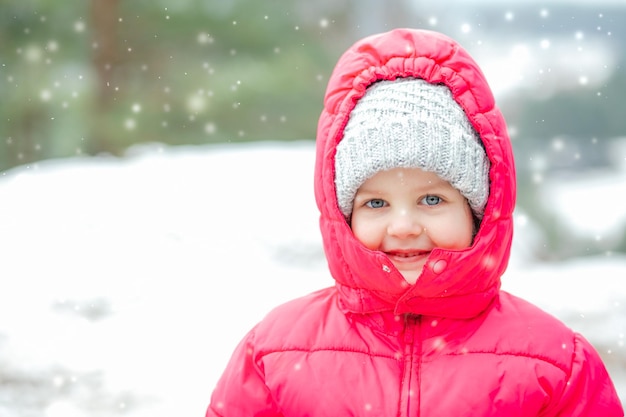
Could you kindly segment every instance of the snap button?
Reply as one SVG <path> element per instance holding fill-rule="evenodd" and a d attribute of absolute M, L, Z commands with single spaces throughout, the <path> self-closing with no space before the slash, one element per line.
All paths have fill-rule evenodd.
<path fill-rule="evenodd" d="M 436 260 L 432 265 L 432 269 L 435 274 L 441 274 L 447 267 L 447 261 L 443 260 Z"/>

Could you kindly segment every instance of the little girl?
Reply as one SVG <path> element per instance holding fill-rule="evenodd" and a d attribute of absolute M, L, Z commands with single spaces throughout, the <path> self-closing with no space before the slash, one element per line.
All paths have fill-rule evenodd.
<path fill-rule="evenodd" d="M 602 361 L 587 340 L 532 304 L 500 290 L 500 279 L 508 263 L 513 230 L 512 214 L 515 204 L 515 176 L 513 156 L 504 121 L 479 66 L 454 40 L 430 31 L 400 29 L 362 39 L 343 54 L 330 78 L 318 127 L 315 188 L 325 252 L 335 285 L 277 307 L 245 336 L 235 351 L 212 396 L 206 416 L 238 417 L 243 416 L 391 416 L 624 417 L 623 409 Z"/>

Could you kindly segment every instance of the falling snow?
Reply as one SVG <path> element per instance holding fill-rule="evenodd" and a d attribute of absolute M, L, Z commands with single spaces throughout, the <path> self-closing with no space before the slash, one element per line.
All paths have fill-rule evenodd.
<path fill-rule="evenodd" d="M 312 143 L 225 145 L 173 149 L 156 143 L 129 149 L 125 158 L 82 158 L 86 144 L 82 138 L 73 159 L 38 162 L 0 174 L 0 251 L 3 255 L 3 273 L 12 284 L 0 294 L 0 416 L 83 417 L 203 415 L 211 390 L 239 338 L 272 307 L 281 302 L 331 284 L 323 257 L 312 187 L 313 153 Z M 513 257 L 502 287 L 539 305 L 586 335 L 598 348 L 616 381 L 621 398 L 626 400 L 626 290 L 622 282 L 626 272 L 626 256 L 612 252 L 550 264 L 539 260 L 546 237 L 530 217 L 518 209 Z M 611 16 L 598 13 L 594 24 L 561 32 L 512 37 L 496 46 L 481 23 L 461 13 L 452 30 L 473 50 L 498 97 L 540 84 L 542 93 L 578 88 L 601 98 L 602 86 L 619 64 L 607 39 L 618 36 L 611 31 Z M 550 173 L 550 154 L 533 154 L 528 164 L 540 204 L 569 232 L 562 240 L 586 239 L 599 247 L 616 245 L 626 228 L 626 214 L 621 196 L 626 195 L 626 151 L 614 152 L 614 169 L 559 177 Z M 175 98 L 176 85 L 162 87 L 166 100 L 156 104 L 159 127 L 169 128 L 173 109 L 184 108 L 188 122 L 199 123 L 199 135 L 208 138 L 221 132 L 219 120 L 201 119 L 216 105 L 212 90 L 191 88 Z M 34 82 L 30 99 L 43 107 L 73 111 L 93 82 L 83 70 Z M 27 68 L 54 68 L 68 49 L 59 36 L 34 39 L 32 27 L 23 29 L 29 40 L 10 52 Z M 198 69 L 208 81 L 221 67 L 210 59 L 217 40 L 204 28 L 191 34 L 188 42 L 205 52 L 207 61 L 185 69 L 184 77 Z M 115 122 L 133 135 L 139 134 L 152 103 L 138 98 L 125 106 L 126 115 Z M 545 143 L 549 153 L 579 160 L 586 155 L 572 151 L 564 137 Z M 494 19 L 512 29 L 525 19 L 521 9 L 508 5 Z M 425 12 L 425 26 L 451 28 L 451 14 L 445 10 L 438 13 Z M 558 18 L 557 8 L 538 8 L 539 2 L 531 10 L 534 21 L 546 26 Z M 227 106 L 238 109 L 245 78 L 224 85 L 232 96 Z M 91 30 L 87 21 L 71 19 L 64 22 L 65 29 L 85 38 Z M 318 33 L 330 33 L 336 23 L 331 16 L 318 16 L 312 23 Z M 288 123 L 287 115 L 258 114 L 258 121 L 266 125 Z M 10 88 L 24 83 L 23 75 L 15 71 L 2 75 Z M 329 74 L 317 73 L 312 81 L 322 87 Z M 289 51 L 277 45 L 268 49 L 278 58 Z M 30 144 L 37 152 L 47 145 L 43 137 Z M 310 26 L 293 24 L 293 32 L 310 31 Z M 176 17 L 164 7 L 161 19 L 169 21 Z M 124 45 L 128 57 L 137 53 L 137 46 Z M 19 139 L 9 136 L 0 140 L 14 147 Z M 228 22 L 238 31 L 245 23 L 234 19 Z M 255 16 L 272 25 L 277 16 Z M 492 268 L 498 260 L 485 258 L 483 264 Z M 365 403 L 364 410 L 374 412 L 374 405 Z M 516 126 L 510 126 L 511 137 L 517 137 Z M 234 135 L 246 138 L 243 128 Z M 444 347 L 442 338 L 432 348 Z M 121 90 L 111 81 L 110 90 Z M 142 63 L 142 71 L 154 70 Z M 231 308 L 236 303 L 246 311 Z"/>

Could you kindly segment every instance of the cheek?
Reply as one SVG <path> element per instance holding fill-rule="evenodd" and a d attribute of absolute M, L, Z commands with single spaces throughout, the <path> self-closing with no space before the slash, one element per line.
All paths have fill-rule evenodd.
<path fill-rule="evenodd" d="M 351 225 L 352 231 L 357 240 L 361 242 L 363 245 L 369 249 L 379 249 L 381 239 L 381 235 L 375 225 L 371 222 L 363 222 L 358 216 L 354 216 Z"/>
<path fill-rule="evenodd" d="M 430 229 L 431 231 L 430 236 L 436 245 L 440 247 L 452 249 L 462 249 L 471 246 L 473 238 L 474 223 L 471 213 L 464 213 L 464 215 L 451 218 L 445 221 L 439 222 Z"/>

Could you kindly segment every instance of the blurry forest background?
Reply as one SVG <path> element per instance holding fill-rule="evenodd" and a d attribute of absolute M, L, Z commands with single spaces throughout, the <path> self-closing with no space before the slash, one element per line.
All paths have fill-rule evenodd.
<path fill-rule="evenodd" d="M 610 237 L 576 235 L 548 210 L 540 187 L 546 179 L 578 177 L 624 165 L 626 62 L 626 4 L 622 1 L 458 1 L 429 2 L 417 0 L 271 0 L 87 0 L 62 2 L 47 0 L 3 0 L 0 4 L 0 173 L 20 165 L 35 168 L 44 159 L 107 154 L 122 156 L 130 146 L 145 143 L 181 145 L 271 140 L 313 140 L 326 82 L 339 55 L 359 37 L 397 27 L 406 26 L 438 30 L 460 41 L 484 68 L 510 126 L 519 172 L 519 206 L 543 228 L 547 236 L 538 256 L 547 260 L 626 251 L 626 229 Z M 602 205 L 605 197 L 591 192 L 578 205 Z"/>

